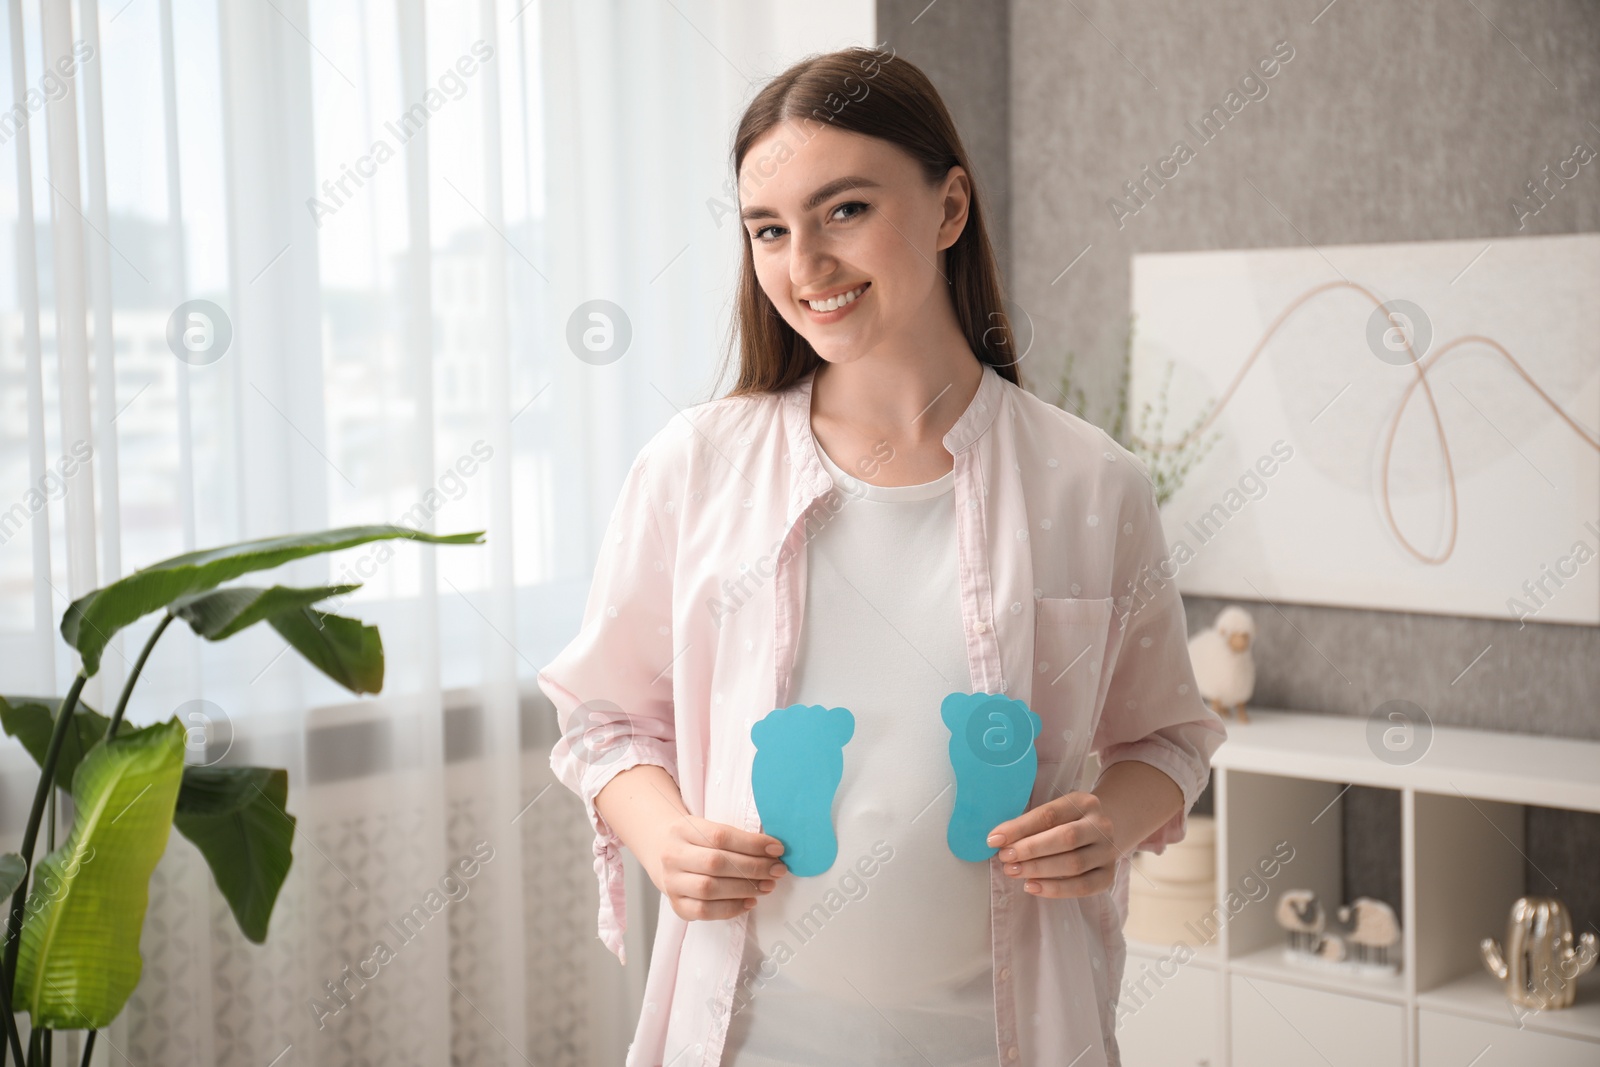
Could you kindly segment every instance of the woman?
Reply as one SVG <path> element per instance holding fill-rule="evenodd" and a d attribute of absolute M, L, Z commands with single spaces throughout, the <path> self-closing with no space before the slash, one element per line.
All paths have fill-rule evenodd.
<path fill-rule="evenodd" d="M 1129 854 L 1179 841 L 1224 729 L 1196 692 L 1154 495 L 1141 464 L 1102 432 L 1024 390 L 968 158 L 939 95 L 916 66 L 876 51 L 851 49 L 806 59 L 778 76 L 748 105 L 734 143 L 745 251 L 737 314 L 739 380 L 728 396 L 690 408 L 649 441 L 630 470 L 610 522 L 578 636 L 539 677 L 563 729 L 550 761 L 559 779 L 583 799 L 594 828 L 602 941 L 625 962 L 621 844 L 631 848 L 663 898 L 630 1065 L 961 1064 L 1112 1066 Z M 788 873 L 778 838 L 762 832 L 751 785 L 754 725 L 776 708 L 847 709 L 853 721 L 823 832 L 835 835 L 837 859 L 818 876 Z M 959 759 L 957 749 L 992 727 L 946 720 L 946 696 L 1004 694 L 1040 718 L 1027 760 Z M 958 858 L 952 828 L 986 776 L 1031 773 L 1032 792 L 1021 814 L 994 825 L 985 861 Z M 1090 752 L 1103 767 L 1091 790 L 1077 788 Z"/>

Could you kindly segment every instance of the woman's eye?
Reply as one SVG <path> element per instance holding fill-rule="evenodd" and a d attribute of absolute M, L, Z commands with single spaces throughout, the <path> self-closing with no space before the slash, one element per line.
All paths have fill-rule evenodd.
<path fill-rule="evenodd" d="M 871 206 L 861 202 L 847 202 L 839 205 L 835 208 L 832 214 L 836 215 L 840 212 L 849 209 L 857 209 L 844 216 L 840 221 L 847 221 L 858 217 Z M 769 239 L 762 236 L 769 231 L 782 231 L 783 227 L 772 225 L 760 227 L 751 233 L 752 240 L 761 243 L 768 243 Z M 770 239 L 776 240 L 776 237 Z"/>

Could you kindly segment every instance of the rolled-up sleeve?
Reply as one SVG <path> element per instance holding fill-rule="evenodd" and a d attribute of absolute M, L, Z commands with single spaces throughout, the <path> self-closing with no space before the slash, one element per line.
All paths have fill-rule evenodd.
<path fill-rule="evenodd" d="M 1115 622 L 1125 630 L 1091 748 L 1100 755 L 1101 777 L 1112 764 L 1132 759 L 1155 766 L 1177 783 L 1183 794 L 1183 808 L 1133 848 L 1158 854 L 1185 837 L 1188 812 L 1209 781 L 1211 756 L 1227 735 L 1221 719 L 1200 698 L 1187 648 L 1187 624 L 1176 582 L 1179 560 L 1170 557 L 1150 484 L 1142 476 L 1124 495 L 1119 524 L 1124 533 L 1115 555 L 1115 589 L 1128 592 L 1130 599 Z M 1143 473 L 1143 466 L 1125 452 L 1132 470 Z"/>
<path fill-rule="evenodd" d="M 581 798 L 594 832 L 593 855 L 599 890 L 598 934 L 604 945 L 626 964 L 623 940 L 627 914 L 621 841 L 595 808 L 594 798 L 619 772 L 645 763 L 661 766 L 678 781 L 672 684 L 672 561 L 652 494 L 647 445 L 628 472 L 608 523 L 577 636 L 538 675 L 538 682 L 554 705 L 560 733 L 549 760 L 557 779 Z"/>

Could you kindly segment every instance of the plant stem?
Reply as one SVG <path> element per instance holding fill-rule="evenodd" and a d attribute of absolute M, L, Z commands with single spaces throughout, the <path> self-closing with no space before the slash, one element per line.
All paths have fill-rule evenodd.
<path fill-rule="evenodd" d="M 168 611 L 154 629 L 144 646 L 128 677 L 105 735 L 107 740 L 114 738 L 123 716 L 133 688 L 151 651 L 159 638 L 175 616 Z"/>
<path fill-rule="evenodd" d="M 15 1015 L 11 1006 L 11 1002 L 3 983 L 0 983 L 0 1016 L 3 1016 L 5 1035 L 9 1039 L 10 1047 L 14 1053 L 19 1067 L 26 1063 L 20 1040 L 20 1033 L 17 1027 Z M 4 1063 L 5 1053 L 4 1046 L 0 1046 L 0 1063 Z"/>
<path fill-rule="evenodd" d="M 32 857 L 47 800 L 54 786 L 54 777 L 65 735 L 72 723 L 77 703 L 88 677 L 80 669 L 67 696 L 63 699 L 41 768 L 41 774 L 19 854 L 27 867 L 22 880 L 12 897 L 7 926 L 8 937 L 3 966 L 0 970 L 0 983 L 8 997 L 13 989 L 23 922 L 23 912 L 33 868 Z"/>
<path fill-rule="evenodd" d="M 97 1035 L 98 1030 L 89 1030 L 85 1042 L 81 1062 L 81 1067 L 89 1067 Z"/>

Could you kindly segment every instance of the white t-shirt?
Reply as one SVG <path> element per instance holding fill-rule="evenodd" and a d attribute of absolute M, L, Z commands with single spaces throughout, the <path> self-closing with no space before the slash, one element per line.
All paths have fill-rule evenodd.
<path fill-rule="evenodd" d="M 847 501 L 835 515 L 821 508 L 807 552 L 806 590 L 791 702 L 848 708 L 855 720 L 833 809 L 839 852 L 830 870 L 809 878 L 786 873 L 752 910 L 722 1067 L 837 1067 L 854 1064 L 960 1067 L 997 1064 L 987 864 L 959 860 L 945 839 L 956 792 L 940 705 L 947 693 L 972 691 L 959 600 L 953 474 L 915 486 L 879 487 L 855 479 L 818 450 Z"/>

